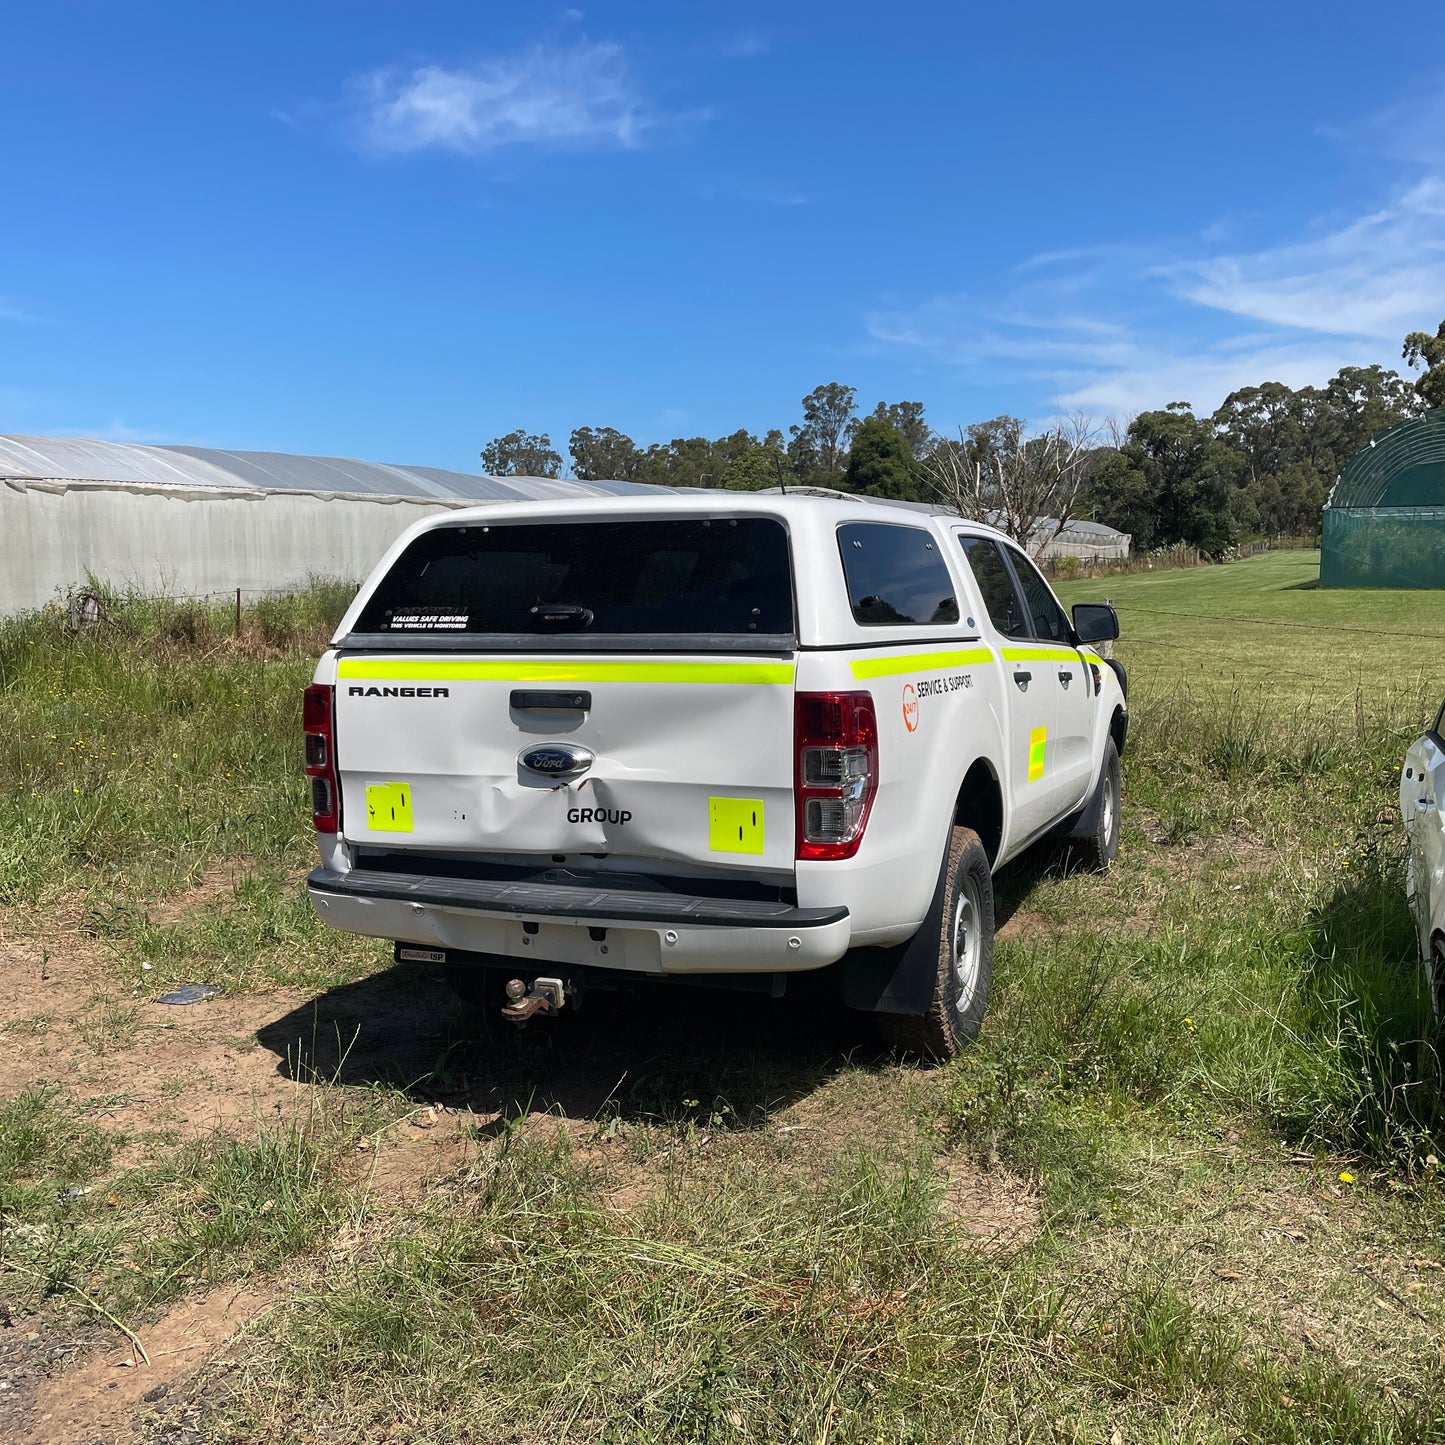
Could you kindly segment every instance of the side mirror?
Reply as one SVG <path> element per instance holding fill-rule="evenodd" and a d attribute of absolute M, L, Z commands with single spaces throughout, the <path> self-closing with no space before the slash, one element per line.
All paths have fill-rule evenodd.
<path fill-rule="evenodd" d="M 1117 613 L 1112 605 L 1080 603 L 1072 607 L 1072 621 L 1075 634 L 1079 643 L 1090 643 L 1111 641 L 1119 637 L 1120 631 Z"/>

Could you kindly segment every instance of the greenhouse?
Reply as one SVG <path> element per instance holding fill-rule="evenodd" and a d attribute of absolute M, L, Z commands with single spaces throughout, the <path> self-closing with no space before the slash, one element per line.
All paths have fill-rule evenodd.
<path fill-rule="evenodd" d="M 1331 588 L 1445 588 L 1445 407 L 1399 424 L 1376 437 L 1346 464 L 1323 511 L 1320 586 Z"/>
<path fill-rule="evenodd" d="M 494 477 L 344 458 L 0 434 L 0 617 L 45 606 L 85 587 L 103 584 L 144 595 L 198 598 L 286 591 L 319 577 L 361 581 L 396 537 L 417 519 L 439 510 L 508 502 L 644 494 L 661 489 L 630 483 L 511 476 Z"/>

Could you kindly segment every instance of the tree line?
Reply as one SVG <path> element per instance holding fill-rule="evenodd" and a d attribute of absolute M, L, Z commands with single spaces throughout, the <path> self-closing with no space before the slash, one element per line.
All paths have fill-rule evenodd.
<path fill-rule="evenodd" d="M 1445 325 L 1434 335 L 1414 331 L 1405 339 L 1404 360 L 1423 371 L 1414 381 L 1379 365 L 1343 368 L 1322 387 L 1267 382 L 1233 391 L 1213 414 L 1198 415 L 1187 401 L 1096 425 L 1082 415 L 1058 419 L 1034 434 L 1020 417 L 1000 416 L 942 436 L 929 425 L 920 401 L 882 402 L 861 416 L 855 387 L 828 381 L 801 399 L 801 421 L 760 435 L 743 429 L 713 440 L 699 436 L 644 446 L 612 427 L 578 427 L 569 436 L 570 474 L 579 478 L 744 491 L 800 484 L 898 500 L 941 501 L 968 515 L 986 516 L 1037 550 L 1069 519 L 1090 519 L 1131 534 L 1136 550 L 1185 543 L 1215 556 L 1241 539 L 1317 533 L 1322 508 L 1344 463 L 1376 434 L 1431 407 L 1445 405 Z M 548 435 L 518 430 L 494 439 L 481 451 L 483 470 L 490 475 L 562 476 L 565 462 Z"/>

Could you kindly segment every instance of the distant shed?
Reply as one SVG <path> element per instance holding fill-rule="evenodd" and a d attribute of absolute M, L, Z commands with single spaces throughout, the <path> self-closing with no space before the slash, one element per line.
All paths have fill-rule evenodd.
<path fill-rule="evenodd" d="M 362 580 L 393 540 L 418 517 L 440 510 L 496 502 L 638 494 L 666 489 L 629 483 L 470 475 L 435 468 L 374 463 L 352 459 L 11 435 L 0 437 L 0 616 L 37 608 L 94 578 L 121 588 L 159 595 L 198 597 L 241 590 L 254 594 L 301 585 L 312 575 Z"/>
<path fill-rule="evenodd" d="M 1129 558 L 1132 540 L 1131 535 L 1097 522 L 1082 520 L 1070 520 L 1035 554 L 1044 559 L 1071 557 L 1087 562 L 1121 561 Z M 1046 535 L 1055 525 L 1051 518 L 1039 524 L 1039 530 Z"/>
<path fill-rule="evenodd" d="M 1376 436 L 1345 465 L 1327 501 L 1322 520 L 1320 586 L 1327 588 L 1374 588 L 1429 589 L 1445 587 L 1445 407 L 1402 422 Z"/>

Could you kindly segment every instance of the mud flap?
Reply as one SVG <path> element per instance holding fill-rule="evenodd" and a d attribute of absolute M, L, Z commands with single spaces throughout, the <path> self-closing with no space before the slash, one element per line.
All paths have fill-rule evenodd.
<path fill-rule="evenodd" d="M 938 977 L 940 939 L 950 848 L 946 845 L 934 894 L 927 914 L 916 932 L 907 942 L 889 947 L 867 947 L 850 950 L 840 964 L 842 1001 L 846 1007 L 858 1011 L 923 1016 L 931 1005 Z"/>
<path fill-rule="evenodd" d="M 1099 779 L 1086 805 L 1074 818 L 1062 823 L 1054 836 L 1060 837 L 1090 837 L 1097 831 L 1104 802 L 1107 777 L 1105 770 L 1101 767 Z"/>

